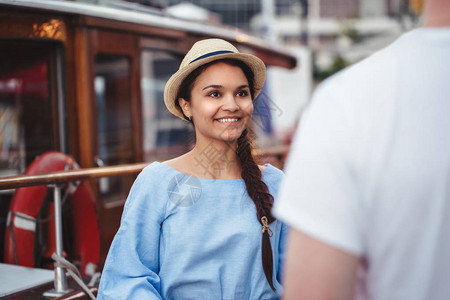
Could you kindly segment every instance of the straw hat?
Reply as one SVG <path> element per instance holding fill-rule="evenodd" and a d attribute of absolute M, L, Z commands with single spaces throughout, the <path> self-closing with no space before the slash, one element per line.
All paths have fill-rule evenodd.
<path fill-rule="evenodd" d="M 195 43 L 186 55 L 181 63 L 178 71 L 170 77 L 165 86 L 164 93 L 164 101 L 166 106 L 171 113 L 184 120 L 186 120 L 181 110 L 175 103 L 179 88 L 184 79 L 194 70 L 203 65 L 212 61 L 228 58 L 239 60 L 245 63 L 252 71 L 254 75 L 254 97 L 256 98 L 260 92 L 264 84 L 266 76 L 266 71 L 264 63 L 260 59 L 253 55 L 249 54 L 240 53 L 233 45 L 226 41 L 219 39 L 205 39 Z"/>

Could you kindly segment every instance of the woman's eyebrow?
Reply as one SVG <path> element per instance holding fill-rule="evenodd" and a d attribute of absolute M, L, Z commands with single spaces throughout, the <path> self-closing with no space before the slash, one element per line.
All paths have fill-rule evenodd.
<path fill-rule="evenodd" d="M 210 88 L 214 88 L 219 89 L 224 87 L 221 85 L 217 85 L 211 84 L 213 85 L 209 85 L 203 88 L 202 90 L 204 90 Z M 245 85 L 238 86 L 236 89 L 236 90 L 245 88 L 249 88 L 249 85 L 245 84 Z"/>
<path fill-rule="evenodd" d="M 210 88 L 218 88 L 216 89 L 221 88 L 222 88 L 224 87 L 220 85 L 216 85 L 212 84 L 214 85 L 209 85 L 203 88 L 202 90 L 204 90 Z"/>

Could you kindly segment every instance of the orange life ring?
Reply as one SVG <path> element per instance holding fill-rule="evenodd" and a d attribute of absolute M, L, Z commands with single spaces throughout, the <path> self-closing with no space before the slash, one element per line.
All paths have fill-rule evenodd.
<path fill-rule="evenodd" d="M 7 229 L 5 233 L 5 240 L 4 263 L 16 264 L 31 267 L 53 267 L 52 263 L 45 265 L 45 261 L 50 262 L 52 253 L 55 252 L 55 241 L 53 211 L 53 203 L 49 203 L 53 198 L 52 188 L 47 191 L 47 186 L 37 186 L 33 187 L 18 188 L 14 193 L 10 206 L 7 223 Z M 61 193 L 63 198 L 68 195 L 67 207 L 68 213 L 63 216 L 63 223 L 65 228 L 64 237 L 65 244 L 63 248 L 67 251 L 68 258 L 78 266 L 83 276 L 95 274 L 99 261 L 99 233 L 93 193 L 88 182 L 84 181 L 78 185 L 72 184 Z M 39 174 L 78 168 L 76 162 L 68 155 L 58 152 L 47 152 L 36 159 L 26 170 L 24 174 Z M 44 260 L 44 265 L 38 261 L 39 254 Z M 71 241 L 68 249 L 66 241 Z M 35 241 L 40 236 L 40 242 Z"/>

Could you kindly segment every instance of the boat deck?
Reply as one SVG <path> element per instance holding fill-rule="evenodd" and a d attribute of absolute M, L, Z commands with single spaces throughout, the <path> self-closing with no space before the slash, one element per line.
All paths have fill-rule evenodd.
<path fill-rule="evenodd" d="M 39 299 L 44 292 L 53 288 L 54 271 L 45 269 L 29 268 L 15 265 L 0 263 L 0 298 L 5 299 Z"/>

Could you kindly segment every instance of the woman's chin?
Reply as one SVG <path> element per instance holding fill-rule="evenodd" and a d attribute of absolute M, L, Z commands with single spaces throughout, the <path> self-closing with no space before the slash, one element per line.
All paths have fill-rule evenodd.
<path fill-rule="evenodd" d="M 225 131 L 220 134 L 220 139 L 226 142 L 235 142 L 241 135 L 243 131 L 243 129 L 233 128 L 235 129 L 230 129 Z"/>

